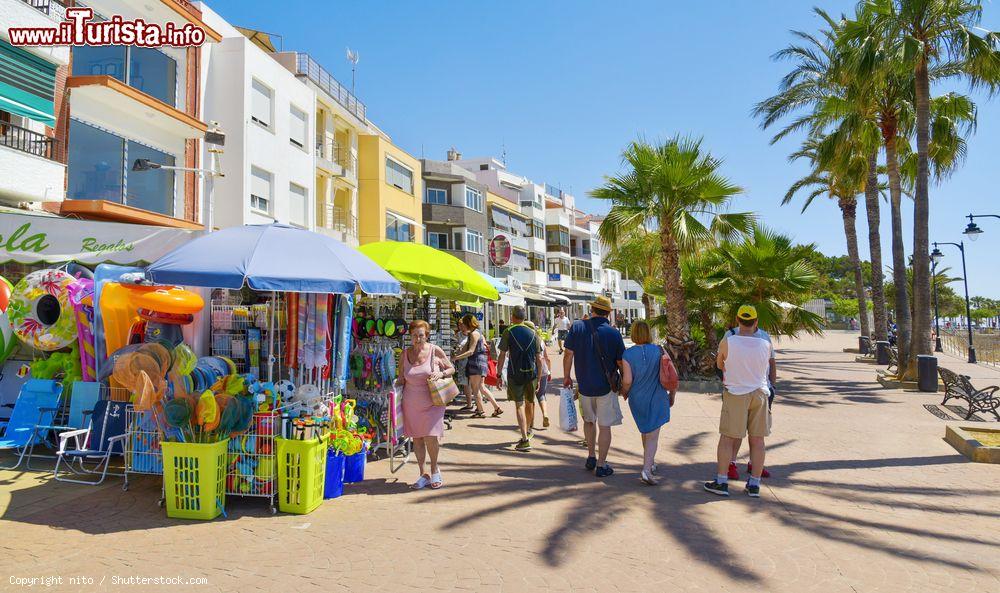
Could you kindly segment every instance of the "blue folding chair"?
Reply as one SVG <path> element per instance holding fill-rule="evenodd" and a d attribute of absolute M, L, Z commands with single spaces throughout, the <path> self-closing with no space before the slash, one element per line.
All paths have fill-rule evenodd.
<path fill-rule="evenodd" d="M 53 380 L 31 379 L 22 386 L 16 402 L 4 406 L 13 408 L 10 417 L 7 421 L 0 421 L 0 450 L 13 450 L 17 452 L 18 460 L 13 466 L 0 466 L 0 469 L 16 469 L 27 457 L 27 467 L 31 470 L 31 459 L 35 445 L 46 441 L 52 429 L 53 420 L 58 411 L 63 388 L 61 384 Z"/>
<path fill-rule="evenodd" d="M 65 429 L 79 429 L 86 428 L 89 424 L 89 417 L 100 398 L 101 383 L 78 381 L 73 383 L 70 397 L 69 410 Z"/>
<path fill-rule="evenodd" d="M 112 455 L 124 455 L 124 442 L 127 436 L 126 412 L 131 405 L 130 403 L 106 400 L 99 400 L 90 415 L 91 421 L 89 428 L 64 432 L 59 435 L 59 443 L 53 477 L 59 481 L 91 485 L 100 485 L 109 473 L 109 465 Z M 63 464 L 68 471 L 78 476 L 88 475 L 99 476 L 96 480 L 60 477 L 60 468 Z M 114 476 L 124 476 L 124 473 L 110 472 Z"/>

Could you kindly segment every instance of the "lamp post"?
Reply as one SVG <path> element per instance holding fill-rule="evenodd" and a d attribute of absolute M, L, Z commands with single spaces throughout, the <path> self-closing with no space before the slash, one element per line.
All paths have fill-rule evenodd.
<path fill-rule="evenodd" d="M 974 221 L 975 218 L 995 218 L 1000 219 L 1000 215 L 992 214 L 970 214 L 967 217 L 970 221 L 966 228 L 963 232 L 971 241 L 975 241 L 978 237 L 978 236 L 984 232 Z"/>
<path fill-rule="evenodd" d="M 932 260 L 936 263 L 940 262 L 944 256 L 942 252 L 938 249 L 938 245 L 949 245 L 956 246 L 960 251 L 962 259 L 963 274 L 963 278 L 967 316 L 968 350 L 968 363 L 977 363 L 976 354 L 973 341 L 973 336 L 971 324 L 971 310 L 967 279 L 967 273 L 964 246 L 962 242 L 957 243 L 949 242 L 933 242 L 934 248 L 930 256 Z"/>
<path fill-rule="evenodd" d="M 935 352 L 943 352 L 942 343 L 940 336 L 939 318 L 938 297 L 936 272 L 937 260 L 932 258 L 932 281 L 933 293 L 934 313 L 935 335 Z"/>

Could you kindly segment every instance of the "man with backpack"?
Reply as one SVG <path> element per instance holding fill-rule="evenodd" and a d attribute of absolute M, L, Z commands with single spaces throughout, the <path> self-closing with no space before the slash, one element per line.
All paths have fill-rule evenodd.
<path fill-rule="evenodd" d="M 591 304 L 591 313 L 588 319 L 574 322 L 565 340 L 564 369 L 564 387 L 572 388 L 571 370 L 576 362 L 576 374 L 588 451 L 585 467 L 588 471 L 594 470 L 597 478 L 607 477 L 615 473 L 606 460 L 612 438 L 611 427 L 622 424 L 622 414 L 618 400 L 621 383 L 620 365 L 625 348 L 623 339 L 619 331 L 610 325 L 608 318 L 612 310 L 612 304 L 609 298 L 603 295 L 597 297 Z"/>
<path fill-rule="evenodd" d="M 539 371 L 543 366 L 542 351 L 543 346 L 537 338 L 536 332 L 523 324 L 526 317 L 525 309 L 521 306 L 514 306 L 511 315 L 513 323 L 502 335 L 499 347 L 498 369 L 502 369 L 509 354 L 506 379 L 508 400 L 513 401 L 516 407 L 516 415 L 521 438 L 514 448 L 518 451 L 530 451 L 531 428 L 533 422 L 535 394 L 537 390 Z M 498 387 L 503 387 L 503 379 L 498 376 Z"/>

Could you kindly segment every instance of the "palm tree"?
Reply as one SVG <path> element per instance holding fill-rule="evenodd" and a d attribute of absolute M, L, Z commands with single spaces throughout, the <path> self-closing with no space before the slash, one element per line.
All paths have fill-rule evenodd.
<path fill-rule="evenodd" d="M 814 7 L 814 11 L 827 25 L 818 36 L 798 31 L 791 32 L 805 44 L 794 44 L 774 54 L 775 60 L 790 59 L 794 61 L 793 69 L 783 78 L 777 94 L 759 103 L 754 110 L 755 115 L 762 118 L 762 127 L 766 129 L 785 117 L 806 108 L 807 112 L 795 118 L 772 138 L 772 144 L 795 131 L 807 130 L 812 138 L 818 140 L 810 147 L 811 159 L 821 172 L 864 163 L 863 187 L 865 192 L 868 224 L 875 326 L 871 333 L 879 340 L 887 337 L 886 309 L 882 285 L 881 246 L 879 223 L 879 190 L 877 174 L 878 131 L 874 126 L 871 96 L 843 65 L 837 42 L 843 34 L 845 19 L 835 19 L 821 9 Z M 864 308 L 863 288 L 857 288 L 859 309 L 863 332 L 867 330 L 867 314 Z M 849 230 L 845 220 L 845 232 L 850 250 L 854 224 Z M 850 192 L 852 201 L 857 192 Z"/>
<path fill-rule="evenodd" d="M 659 256 L 660 243 L 658 235 L 641 227 L 634 233 L 615 244 L 611 245 L 610 250 L 606 255 L 603 263 L 604 267 L 619 270 L 628 277 L 643 286 L 643 294 L 642 301 L 647 319 L 651 319 L 655 316 L 653 295 L 651 293 L 651 283 L 655 282 L 662 277 L 661 268 L 662 260 Z"/>
<path fill-rule="evenodd" d="M 817 197 L 824 196 L 836 201 L 841 212 L 847 246 L 847 250 L 855 281 L 855 296 L 858 306 L 858 318 L 860 322 L 862 335 L 871 335 L 863 273 L 859 254 L 856 224 L 857 197 L 864 169 L 868 163 L 843 161 L 839 162 L 839 170 L 829 167 L 825 170 L 819 167 L 817 151 L 822 140 L 817 138 L 809 138 L 803 144 L 801 148 L 790 156 L 790 160 L 808 159 L 813 168 L 812 172 L 793 183 L 782 200 L 782 204 L 788 204 L 799 191 L 807 191 L 802 211 L 806 210 Z"/>
<path fill-rule="evenodd" d="M 914 370 L 915 356 L 931 353 L 931 294 L 929 248 L 929 202 L 931 115 L 930 83 L 932 70 L 939 69 L 939 78 L 955 77 L 964 79 L 974 86 L 986 86 L 995 91 L 1000 85 L 1000 35 L 978 28 L 982 18 L 982 3 L 978 0 L 863 0 L 860 11 L 870 11 L 875 25 L 882 29 L 886 37 L 897 37 L 902 40 L 899 56 L 914 75 L 914 101 L 917 162 L 914 197 L 914 285 L 913 289 L 914 315 L 910 351 L 910 369 Z"/>
<path fill-rule="evenodd" d="M 646 228 L 655 228 L 659 235 L 660 256 L 666 302 L 667 333 L 669 337 L 686 342 L 691 338 L 688 314 L 681 276 L 680 257 L 700 245 L 713 242 L 719 238 L 731 238 L 750 229 L 754 216 L 748 213 L 722 213 L 733 198 L 744 190 L 719 174 L 721 161 L 703 150 L 700 140 L 676 137 L 656 146 L 643 141 L 632 142 L 624 151 L 622 158 L 628 170 L 618 176 L 605 176 L 605 184 L 591 192 L 592 197 L 609 200 L 613 204 L 599 231 L 603 243 L 612 245 Z"/>

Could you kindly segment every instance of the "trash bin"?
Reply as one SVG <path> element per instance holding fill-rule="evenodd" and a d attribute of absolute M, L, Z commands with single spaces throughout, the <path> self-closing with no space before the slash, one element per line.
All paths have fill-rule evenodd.
<path fill-rule="evenodd" d="M 876 364 L 881 365 L 889 365 L 889 351 L 890 345 L 888 341 L 877 341 L 875 344 L 875 356 Z"/>
<path fill-rule="evenodd" d="M 870 338 L 867 336 L 859 336 L 858 341 L 859 349 L 859 353 L 863 355 L 870 353 Z"/>
<path fill-rule="evenodd" d="M 938 362 L 936 356 L 926 355 L 917 355 L 918 384 L 918 389 L 922 392 L 936 392 L 938 387 Z"/>

